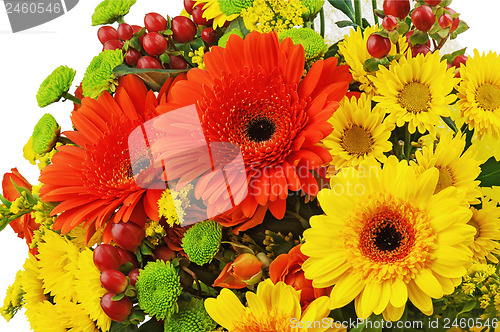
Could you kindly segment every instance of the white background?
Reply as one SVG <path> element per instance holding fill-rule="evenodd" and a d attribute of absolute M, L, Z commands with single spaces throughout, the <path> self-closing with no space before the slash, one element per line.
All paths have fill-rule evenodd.
<path fill-rule="evenodd" d="M 52 70 L 60 65 L 66 65 L 77 70 L 75 85 L 80 82 L 87 66 L 93 57 L 99 53 L 102 47 L 97 38 L 97 27 L 91 27 L 91 15 L 99 0 L 81 0 L 77 6 L 66 14 L 52 21 L 24 32 L 12 34 L 4 6 L 0 1 L 0 177 L 14 166 L 33 184 L 37 183 L 38 169 L 22 158 L 22 148 L 31 135 L 34 125 L 44 113 L 52 113 L 64 130 L 71 129 L 69 118 L 73 103 L 68 102 L 51 105 L 43 109 L 38 108 L 35 97 L 39 85 Z M 470 49 L 476 48 L 482 52 L 492 50 L 500 53 L 500 41 L 497 24 L 500 13 L 500 5 L 497 0 L 454 0 L 452 6 L 472 28 L 458 38 L 460 43 Z M 16 273 L 22 266 L 27 255 L 27 248 L 24 240 L 18 239 L 9 226 L 0 235 L 0 307 L 3 300 L 6 288 L 11 284 Z M 182 7 L 182 0 L 138 0 L 127 17 L 127 23 L 143 25 L 144 13 L 156 12 L 173 17 L 179 14 Z M 19 314 L 8 324 L 0 316 L 0 331 L 30 331 L 23 314 Z"/>

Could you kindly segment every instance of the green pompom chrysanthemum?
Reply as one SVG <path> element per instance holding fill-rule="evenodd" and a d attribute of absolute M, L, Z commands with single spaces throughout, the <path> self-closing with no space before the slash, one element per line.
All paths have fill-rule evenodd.
<path fill-rule="evenodd" d="M 33 151 L 37 154 L 42 154 L 51 151 L 56 143 L 60 133 L 60 129 L 61 129 L 56 120 L 52 115 L 47 113 L 43 115 L 36 125 L 33 132 L 32 137 L 32 147 Z"/>
<path fill-rule="evenodd" d="M 40 107 L 45 107 L 59 100 L 70 88 L 76 73 L 76 71 L 66 66 L 59 66 L 42 82 L 36 95 L 37 102 Z"/>
<path fill-rule="evenodd" d="M 192 298 L 190 302 L 183 302 L 179 305 L 180 311 L 172 316 L 169 320 L 165 322 L 164 332 L 206 332 L 215 330 L 217 325 L 209 315 L 204 307 L 203 300 L 195 298 Z"/>
<path fill-rule="evenodd" d="M 181 292 L 180 278 L 175 268 L 168 262 L 158 260 L 155 262 L 150 262 L 145 266 L 144 270 L 141 270 L 136 284 L 138 302 L 139 306 L 144 312 L 161 320 L 168 318 L 174 313 L 176 306 L 176 302 Z"/>
<path fill-rule="evenodd" d="M 234 0 L 230 1 L 224 0 L 219 0 L 218 2 L 221 12 L 227 16 L 229 16 L 235 14 L 240 14 L 242 10 L 252 6 L 254 0 Z"/>
<path fill-rule="evenodd" d="M 324 0 L 302 0 L 301 2 L 303 6 L 307 8 L 307 12 L 303 16 L 307 19 L 311 19 L 320 11 L 323 6 L 325 2 Z"/>
<path fill-rule="evenodd" d="M 218 46 L 226 48 L 225 47 L 231 35 L 235 34 L 241 37 L 242 38 L 244 38 L 244 36 L 240 30 L 236 29 L 232 29 L 221 37 L 218 42 Z"/>
<path fill-rule="evenodd" d="M 306 60 L 318 58 L 324 55 L 328 49 L 328 47 L 325 42 L 323 38 L 317 32 L 312 29 L 308 28 L 293 28 L 279 33 L 279 37 L 280 41 L 288 37 L 290 37 L 295 45 L 300 44 L 304 47 Z"/>
<path fill-rule="evenodd" d="M 191 261 L 199 265 L 203 265 L 210 262 L 217 253 L 220 245 L 222 234 L 222 226 L 213 220 L 208 220 L 194 225 L 186 231 L 182 240 L 182 247 L 190 260 Z"/>
<path fill-rule="evenodd" d="M 82 84 L 83 95 L 87 97 L 96 98 L 101 95 L 105 91 L 114 92 L 118 84 L 118 80 L 113 73 L 113 69 L 117 66 L 123 63 L 124 57 L 121 49 L 115 50 L 107 50 L 102 52 L 92 60 L 85 73 Z"/>
<path fill-rule="evenodd" d="M 107 24 L 110 24 L 121 20 L 130 10 L 131 6 L 135 4 L 136 0 L 104 0 L 96 7 L 94 12 L 92 16 L 92 26 Z"/>

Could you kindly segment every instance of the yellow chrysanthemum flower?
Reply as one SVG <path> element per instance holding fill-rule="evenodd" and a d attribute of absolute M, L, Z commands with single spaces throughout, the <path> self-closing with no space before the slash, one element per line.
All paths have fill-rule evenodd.
<path fill-rule="evenodd" d="M 338 44 L 339 48 L 339 52 L 343 57 L 345 61 L 349 66 L 354 80 L 360 83 L 360 90 L 372 96 L 375 94 L 375 89 L 373 84 L 369 77 L 374 76 L 375 73 L 372 73 L 365 71 L 364 66 L 365 61 L 372 58 L 367 49 L 367 41 L 370 35 L 381 30 L 378 25 L 366 27 L 363 34 L 359 28 L 351 30 L 349 35 L 344 35 L 344 40 Z M 400 52 L 404 52 L 408 45 L 403 37 L 398 42 L 400 48 Z M 396 55 L 396 45 L 392 44 L 389 55 Z"/>
<path fill-rule="evenodd" d="M 376 110 L 372 110 L 371 101 L 367 94 L 362 94 L 360 98 L 352 97 L 351 99 L 345 98 L 341 101 L 339 109 L 333 115 L 329 120 L 334 129 L 332 133 L 323 140 L 323 144 L 327 147 L 332 156 L 332 160 L 331 165 L 338 169 L 345 166 L 356 166 L 367 159 L 373 164 L 377 164 L 376 160 L 383 162 L 387 159 L 383 153 L 391 150 L 392 144 L 389 140 L 391 133 L 392 127 L 383 122 L 385 113 Z"/>
<path fill-rule="evenodd" d="M 40 332 L 68 332 L 69 322 L 67 319 L 63 319 L 59 314 L 58 310 L 58 306 L 46 300 L 33 306 L 32 308 L 26 307 L 26 315 L 33 331 Z"/>
<path fill-rule="evenodd" d="M 66 322 L 66 327 L 70 329 L 70 331 L 95 332 L 100 332 L 100 330 L 96 328 L 96 326 L 94 322 L 83 308 L 82 306 L 73 302 L 63 300 L 58 302 L 56 306 L 57 311 L 58 315 L 58 319 L 62 320 Z"/>
<path fill-rule="evenodd" d="M 231 290 L 224 288 L 216 299 L 210 298 L 205 300 L 205 307 L 209 315 L 219 324 L 230 332 L 246 332 L 277 331 L 284 332 L 299 331 L 303 332 L 308 331 L 334 331 L 337 329 L 314 325 L 318 328 L 298 328 L 299 322 L 304 326 L 308 323 L 313 324 L 324 319 L 328 319 L 331 326 L 335 326 L 332 319 L 326 318 L 329 313 L 327 296 L 314 300 L 303 313 L 300 304 L 300 292 L 282 282 L 274 285 L 269 278 L 258 284 L 256 293 L 246 292 L 247 307 L 245 307 Z"/>
<path fill-rule="evenodd" d="M 424 314 L 429 315 L 433 312 L 433 300 L 452 293 L 466 271 L 466 267 L 471 261 L 472 252 L 466 247 L 473 241 L 475 229 L 467 224 L 472 214 L 462 203 L 466 195 L 451 187 L 434 194 L 439 175 L 437 169 L 431 169 L 418 176 L 405 160 L 399 163 L 396 157 L 390 156 L 382 169 L 377 168 L 367 172 L 352 167 L 342 169 L 331 181 L 331 189 L 323 189 L 318 195 L 318 199 L 326 215 L 314 216 L 310 219 L 311 227 L 303 232 L 305 241 L 300 250 L 309 257 L 302 266 L 306 278 L 313 280 L 313 286 L 319 288 L 332 286 L 330 309 L 341 308 L 354 300 L 357 317 L 366 318 L 373 314 L 383 314 L 384 319 L 393 321 L 401 318 L 408 299 Z"/>
<path fill-rule="evenodd" d="M 482 198 L 482 208 L 478 210 L 473 207 L 471 207 L 473 214 L 471 219 L 468 224 L 475 227 L 476 231 L 474 238 L 474 242 L 469 246 L 472 251 L 474 260 L 486 264 L 488 260 L 494 263 L 498 263 L 499 261 L 495 255 L 500 255 L 500 207 L 497 206 L 497 202 L 484 197 Z"/>
<path fill-rule="evenodd" d="M 24 309 L 26 309 L 25 314 L 33 330 L 38 331 L 35 327 L 36 327 L 40 313 L 39 307 L 43 302 L 47 302 L 47 298 L 44 294 L 42 279 L 39 277 L 40 273 L 39 262 L 36 257 L 29 253 L 29 257 L 25 262 L 23 266 L 24 270 L 21 279 L 22 286 L 25 293 L 23 297 L 25 301 Z"/>
<path fill-rule="evenodd" d="M 453 138 L 452 134 L 443 133 L 440 137 L 439 142 L 435 149 L 432 147 L 424 146 L 421 151 L 415 152 L 416 163 L 411 163 L 416 167 L 417 173 L 422 173 L 431 168 L 436 167 L 439 171 L 439 177 L 435 192 L 436 193 L 448 187 L 452 186 L 466 193 L 466 199 L 471 204 L 478 204 L 481 193 L 478 188 L 480 181 L 476 180 L 481 172 L 480 163 L 475 157 L 473 149 L 468 149 L 464 152 L 465 144 L 466 146 L 465 138 L 457 135 Z"/>
<path fill-rule="evenodd" d="M 461 110 L 461 115 L 469 126 L 469 129 L 474 129 L 479 136 L 488 135 L 492 136 L 496 139 L 500 139 L 500 56 L 492 52 L 481 56 L 477 50 L 474 50 L 474 56 L 469 58 L 465 65 L 461 66 L 460 72 L 462 80 L 458 88 L 458 105 Z"/>
<path fill-rule="evenodd" d="M 399 127 L 408 123 L 409 133 L 414 133 L 417 129 L 422 134 L 428 131 L 435 136 L 435 128 L 442 123 L 441 116 L 446 117 L 451 116 L 448 106 L 456 100 L 456 95 L 450 94 L 459 80 L 454 78 L 454 73 L 452 69 L 447 70 L 446 62 L 441 60 L 438 52 L 428 54 L 424 56 L 420 54 L 413 58 L 409 51 L 407 55 L 403 57 L 397 62 L 393 62 L 388 69 L 381 66 L 375 77 L 371 77 L 378 95 L 373 98 L 389 115 L 387 120 L 393 122 Z"/>
<path fill-rule="evenodd" d="M 38 249 L 39 253 L 37 257 L 39 260 L 38 264 L 40 268 L 40 273 L 39 278 L 43 280 L 43 284 L 46 294 L 51 293 L 57 303 L 60 299 L 73 300 L 77 297 L 74 286 L 75 270 L 76 272 L 79 253 L 78 248 L 68 240 L 62 237 L 55 232 L 47 229 L 43 237 L 44 242 L 38 244 Z"/>
<path fill-rule="evenodd" d="M 77 269 L 75 273 L 76 278 L 74 284 L 75 290 L 78 295 L 78 300 L 79 304 L 88 315 L 95 321 L 98 328 L 104 332 L 109 331 L 111 324 L 111 319 L 103 311 L 100 304 L 101 297 L 108 292 L 102 287 L 100 280 L 100 272 L 93 262 L 93 251 L 87 248 L 81 252 L 78 261 Z"/>

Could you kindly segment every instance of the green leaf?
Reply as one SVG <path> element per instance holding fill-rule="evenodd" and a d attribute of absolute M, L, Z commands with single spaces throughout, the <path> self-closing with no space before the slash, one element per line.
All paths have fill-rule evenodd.
<path fill-rule="evenodd" d="M 442 119 L 445 123 L 451 129 L 456 133 L 458 132 L 458 127 L 457 129 L 455 122 L 450 118 L 452 117 L 441 117 Z"/>
<path fill-rule="evenodd" d="M 233 29 L 237 29 L 245 36 L 250 33 L 250 32 L 245 25 L 242 17 L 240 15 L 238 18 L 232 21 L 231 22 L 226 30 L 225 34 L 226 34 Z"/>
<path fill-rule="evenodd" d="M 121 293 L 113 295 L 111 299 L 113 300 L 111 301 L 119 301 L 124 298 L 125 294 L 126 293 Z"/>
<path fill-rule="evenodd" d="M 341 21 L 338 21 L 334 23 L 340 28 L 342 28 L 350 26 L 354 27 L 358 27 L 358 25 L 350 21 L 345 20 Z"/>
<path fill-rule="evenodd" d="M 417 31 L 416 30 L 410 38 L 411 45 L 414 46 L 418 44 L 426 44 L 429 38 L 427 32 Z"/>
<path fill-rule="evenodd" d="M 204 47 L 205 45 L 202 39 L 200 38 L 196 38 L 190 42 L 191 49 L 193 50 L 197 50 L 201 47 Z"/>
<path fill-rule="evenodd" d="M 446 38 L 449 34 L 450 33 L 450 29 L 442 29 L 437 32 L 438 36 L 442 39 Z"/>
<path fill-rule="evenodd" d="M 407 33 L 409 29 L 409 25 L 406 22 L 402 21 L 401 22 L 400 21 L 396 27 L 397 32 L 401 35 L 405 34 Z"/>
<path fill-rule="evenodd" d="M 396 44 L 397 43 L 399 38 L 399 34 L 397 30 L 393 30 L 389 32 L 388 36 L 392 43 Z"/>
<path fill-rule="evenodd" d="M 140 332 L 163 332 L 164 330 L 164 325 L 154 319 L 150 319 L 150 320 L 141 325 L 138 330 Z"/>
<path fill-rule="evenodd" d="M 133 74 L 141 78 L 148 87 L 155 91 L 159 91 L 164 83 L 169 77 L 176 76 L 181 73 L 187 72 L 187 69 L 181 70 L 154 69 L 141 69 L 128 67 L 128 66 L 123 64 L 116 67 L 113 72 L 117 77 L 121 77 L 129 74 Z"/>
<path fill-rule="evenodd" d="M 139 37 L 135 36 L 133 36 L 129 41 L 129 46 L 137 50 L 137 51 L 141 51 L 141 43 Z"/>
<path fill-rule="evenodd" d="M 456 30 L 454 31 L 458 34 L 457 35 L 462 33 L 468 30 L 469 28 L 469 27 L 465 21 L 461 20 L 460 20 L 459 24 Z"/>
<path fill-rule="evenodd" d="M 12 203 L 5 198 L 4 197 L 4 196 L 0 194 L 0 200 L 7 208 L 11 208 L 10 207 Z"/>
<path fill-rule="evenodd" d="M 442 0 L 440 4 L 441 7 L 447 7 L 451 4 L 452 0 Z"/>
<path fill-rule="evenodd" d="M 336 43 L 330 46 L 324 56 L 324 59 L 326 59 L 333 56 L 337 55 L 339 50 L 339 45 L 338 47 L 339 42 L 336 42 Z"/>
<path fill-rule="evenodd" d="M 354 15 L 354 11 L 353 7 L 352 2 L 351 0 L 328 0 L 329 3 L 335 8 L 339 10 L 349 17 L 349 18 L 353 23 L 355 20 Z"/>
<path fill-rule="evenodd" d="M 112 322 L 110 332 L 138 332 L 139 330 L 137 326 L 132 324 L 125 324 L 113 321 Z"/>
<path fill-rule="evenodd" d="M 496 161 L 495 157 L 490 157 L 485 163 L 481 165 L 481 172 L 477 179 L 481 181 L 480 186 L 485 187 L 500 186 L 500 162 Z"/>

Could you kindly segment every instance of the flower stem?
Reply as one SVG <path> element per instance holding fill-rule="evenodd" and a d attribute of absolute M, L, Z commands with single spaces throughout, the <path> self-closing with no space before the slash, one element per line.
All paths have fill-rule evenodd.
<path fill-rule="evenodd" d="M 325 23 L 324 8 L 322 7 L 320 11 L 320 33 L 323 38 L 324 38 L 325 34 Z"/>
<path fill-rule="evenodd" d="M 361 7 L 361 0 L 354 0 L 355 19 L 355 23 L 362 29 L 362 24 Z"/>
<path fill-rule="evenodd" d="M 405 124 L 405 139 L 404 143 L 405 155 L 407 160 L 410 160 L 411 155 L 411 134 L 409 133 L 408 124 Z"/>
<path fill-rule="evenodd" d="M 70 100 L 75 103 L 79 105 L 81 105 L 81 100 L 68 92 L 64 92 L 66 93 L 62 93 L 64 94 L 62 95 L 65 99 Z"/>
<path fill-rule="evenodd" d="M 374 23 L 377 24 L 378 24 L 378 17 L 375 13 L 375 11 L 377 8 L 377 2 L 376 0 L 372 0 L 372 6 L 374 19 Z"/>

